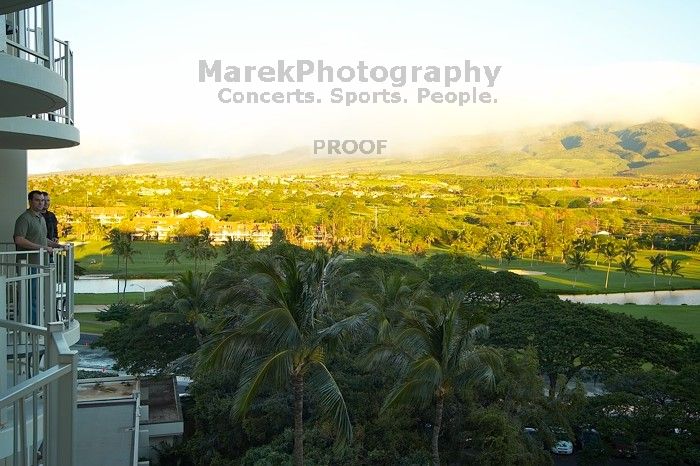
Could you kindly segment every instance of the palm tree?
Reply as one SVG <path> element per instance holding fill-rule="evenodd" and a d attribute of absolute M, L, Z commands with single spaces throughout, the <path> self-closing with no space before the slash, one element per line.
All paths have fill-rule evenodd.
<path fill-rule="evenodd" d="M 238 294 L 237 299 L 240 310 L 240 325 L 231 316 L 220 322 L 217 330 L 201 349 L 200 369 L 241 368 L 241 381 L 234 399 L 235 414 L 240 418 L 246 414 L 253 399 L 262 387 L 285 387 L 291 385 L 293 398 L 293 458 L 295 466 L 302 466 L 304 462 L 303 443 L 303 395 L 305 389 L 315 390 L 320 396 L 320 406 L 323 415 L 335 425 L 338 433 L 336 439 L 339 446 L 352 438 L 352 429 L 344 399 L 332 375 L 326 366 L 326 354 L 330 348 L 329 343 L 346 333 L 360 332 L 367 320 L 363 314 L 356 314 L 341 320 L 336 320 L 330 311 L 337 303 L 336 297 L 340 284 L 345 285 L 355 277 L 341 274 L 342 255 L 331 257 L 320 251 L 316 251 L 313 259 L 303 260 L 291 253 L 273 258 L 265 256 L 252 260 L 249 265 L 253 275 L 248 278 L 246 292 Z"/>
<path fill-rule="evenodd" d="M 634 239 L 628 237 L 622 244 L 620 250 L 621 254 L 626 257 L 635 256 L 637 251 L 637 245 Z"/>
<path fill-rule="evenodd" d="M 682 268 L 680 259 L 672 259 L 670 263 L 666 269 L 669 275 L 669 289 L 671 286 L 671 280 L 674 275 L 681 277 L 684 276 L 679 272 Z"/>
<path fill-rule="evenodd" d="M 535 257 L 537 257 L 540 262 L 544 262 L 547 256 L 548 252 L 548 245 L 544 241 L 538 245 L 536 250 L 535 253 Z"/>
<path fill-rule="evenodd" d="M 653 275 L 653 282 L 654 290 L 656 287 L 656 279 L 659 271 L 663 272 L 666 268 L 666 256 L 659 253 L 655 255 L 648 258 L 650 265 L 650 269 Z"/>
<path fill-rule="evenodd" d="M 566 257 L 569 253 L 574 247 L 574 245 L 568 241 L 567 237 L 562 236 L 557 239 L 559 247 L 561 251 L 561 261 L 563 264 L 566 263 Z M 552 257 L 552 261 L 554 261 L 554 249 L 552 252 L 553 256 Z"/>
<path fill-rule="evenodd" d="M 529 238 L 526 234 L 522 233 L 514 233 L 510 235 L 508 242 L 515 254 L 515 255 L 519 255 L 524 260 L 524 254 L 529 245 Z"/>
<path fill-rule="evenodd" d="M 499 258 L 499 266 L 502 262 L 503 257 L 502 255 L 504 250 L 505 244 L 505 240 L 500 234 L 496 233 L 492 233 L 487 239 L 482 249 L 484 254 L 494 259 Z"/>
<path fill-rule="evenodd" d="M 372 329 L 375 334 L 373 338 L 377 344 L 382 345 L 386 343 L 391 339 L 392 331 L 401 321 L 402 313 L 414 305 L 416 299 L 425 293 L 425 283 L 421 282 L 416 279 L 408 277 L 396 271 L 387 275 L 379 268 L 373 275 L 367 291 L 361 299 L 361 305 L 363 312 L 367 314 L 372 325 Z"/>
<path fill-rule="evenodd" d="M 432 405 L 435 411 L 432 432 L 431 445 L 433 464 L 440 465 L 439 440 L 445 400 L 454 393 L 464 394 L 473 388 L 492 387 L 494 382 L 494 372 L 500 365 L 500 358 L 494 350 L 478 343 L 489 334 L 483 319 L 467 313 L 462 306 L 462 297 L 453 295 L 448 298 L 427 297 L 411 310 L 404 313 L 402 323 L 396 338 L 396 352 L 405 358 L 400 379 L 387 396 L 382 407 L 382 412 L 397 404 L 416 404 L 423 407 Z"/>
<path fill-rule="evenodd" d="M 511 262 L 517 258 L 517 256 L 516 252 L 510 244 L 507 244 L 501 254 L 501 258 L 506 260 L 507 265 L 510 265 Z"/>
<path fill-rule="evenodd" d="M 399 219 L 396 226 L 389 227 L 390 229 L 395 236 L 398 240 L 399 244 L 399 251 L 402 251 L 403 244 L 408 231 L 406 223 L 403 219 Z"/>
<path fill-rule="evenodd" d="M 568 266 L 565 271 L 575 270 L 575 278 L 574 282 L 572 286 L 575 288 L 577 283 L 577 279 L 579 271 L 583 272 L 587 269 L 586 262 L 587 258 L 585 253 L 577 249 L 576 248 L 566 256 L 566 263 Z"/>
<path fill-rule="evenodd" d="M 575 248 L 585 253 L 590 252 L 594 248 L 595 244 L 594 239 L 582 237 L 577 239 L 573 243 Z"/>
<path fill-rule="evenodd" d="M 195 273 L 198 271 L 198 262 L 201 260 L 207 260 L 216 257 L 216 250 L 211 245 L 210 231 L 206 228 L 201 231 L 199 235 L 186 237 L 183 242 L 183 252 L 187 258 L 194 259 Z"/>
<path fill-rule="evenodd" d="M 596 254 L 595 261 L 595 266 L 598 266 L 598 263 L 600 255 L 603 251 L 603 247 L 605 243 L 601 243 L 601 237 L 599 236 L 593 236 L 591 239 L 592 245 L 592 249 L 595 250 Z"/>
<path fill-rule="evenodd" d="M 128 263 L 131 262 L 133 263 L 133 256 L 142 253 L 134 249 L 132 240 L 129 238 L 127 236 L 121 246 L 121 254 L 124 258 L 124 265 L 125 269 L 124 280 L 124 294 L 126 293 L 128 273 Z"/>
<path fill-rule="evenodd" d="M 465 228 L 461 228 L 452 232 L 452 237 L 451 248 L 456 252 L 464 250 L 468 250 L 468 243 L 471 236 L 469 230 Z"/>
<path fill-rule="evenodd" d="M 668 253 L 669 248 L 670 244 L 675 240 L 670 237 L 664 237 L 663 241 L 665 246 L 666 253 Z"/>
<path fill-rule="evenodd" d="M 151 325 L 158 325 L 168 323 L 185 322 L 192 326 L 199 344 L 203 343 L 202 330 L 208 329 L 209 323 L 207 313 L 209 306 L 209 296 L 207 283 L 208 275 L 196 274 L 189 270 L 176 277 L 169 289 L 174 298 L 172 312 L 162 312 L 153 314 L 150 319 Z"/>
<path fill-rule="evenodd" d="M 164 260 L 166 264 L 172 264 L 172 272 L 174 273 L 175 262 L 176 263 L 180 263 L 178 255 L 176 250 L 174 249 L 167 249 L 164 255 Z"/>
<path fill-rule="evenodd" d="M 242 251 L 248 251 L 256 249 L 252 242 L 245 240 L 235 240 L 229 237 L 223 245 L 223 250 L 225 256 L 236 254 Z"/>
<path fill-rule="evenodd" d="M 117 229 L 115 228 L 110 230 L 105 240 L 107 240 L 108 244 L 102 247 L 101 250 L 108 251 L 112 254 L 117 255 L 117 295 L 120 291 L 120 282 L 119 278 L 120 264 L 120 260 L 125 241 L 125 235 Z"/>
<path fill-rule="evenodd" d="M 629 275 L 636 276 L 640 275 L 637 272 L 638 268 L 636 265 L 636 258 L 631 255 L 625 255 L 623 259 L 619 264 L 620 268 L 618 269 L 624 273 L 624 281 L 623 288 L 626 289 L 627 279 Z"/>
<path fill-rule="evenodd" d="M 609 241 L 603 245 L 601 252 L 602 252 L 607 262 L 607 267 L 605 283 L 605 289 L 609 288 L 608 287 L 609 275 L 612 262 L 614 261 L 618 254 L 618 250 L 616 246 L 613 241 Z"/>
<path fill-rule="evenodd" d="M 531 230 L 527 236 L 528 240 L 528 244 L 530 251 L 530 267 L 532 268 L 534 263 L 534 259 L 536 255 L 541 242 L 541 239 L 538 232 L 535 230 Z"/>

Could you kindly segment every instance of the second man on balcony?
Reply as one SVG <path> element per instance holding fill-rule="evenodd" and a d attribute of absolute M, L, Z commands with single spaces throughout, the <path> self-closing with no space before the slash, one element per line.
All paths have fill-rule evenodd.
<path fill-rule="evenodd" d="M 30 191 L 28 196 L 29 208 L 18 217 L 15 223 L 14 234 L 14 243 L 18 251 L 30 251 L 42 249 L 52 252 L 54 248 L 62 248 L 61 244 L 47 237 L 47 225 L 42 212 L 44 208 L 44 197 L 41 191 Z M 32 260 L 30 257 L 29 262 L 37 262 L 37 259 Z"/>

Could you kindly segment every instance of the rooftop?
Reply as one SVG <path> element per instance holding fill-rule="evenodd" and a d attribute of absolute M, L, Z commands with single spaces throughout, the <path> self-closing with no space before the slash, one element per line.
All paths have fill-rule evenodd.
<path fill-rule="evenodd" d="M 155 423 L 174 422 L 182 421 L 182 417 L 175 388 L 175 381 L 173 376 L 163 379 L 152 378 L 142 379 L 141 384 L 142 390 L 148 388 L 148 395 L 147 399 L 142 399 L 142 405 L 149 405 L 149 418 L 147 423 L 151 424 Z"/>
<path fill-rule="evenodd" d="M 135 379 L 125 380 L 121 378 L 115 378 L 115 380 L 104 379 L 85 379 L 85 381 L 79 381 L 77 388 L 77 403 L 89 401 L 105 401 L 119 399 L 133 399 L 133 393 L 139 389 L 138 383 Z"/>

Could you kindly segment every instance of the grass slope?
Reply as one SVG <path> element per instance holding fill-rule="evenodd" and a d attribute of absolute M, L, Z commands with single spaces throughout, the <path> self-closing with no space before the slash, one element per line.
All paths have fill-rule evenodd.
<path fill-rule="evenodd" d="M 700 341 L 700 306 L 696 306 L 650 305 L 638 305 L 630 304 L 620 305 L 612 304 L 610 305 L 595 305 L 610 311 L 624 313 L 636 318 L 646 318 L 664 323 L 692 335 Z"/>
<path fill-rule="evenodd" d="M 118 323 L 114 321 L 106 322 L 97 321 L 97 313 L 76 313 L 75 317 L 80 323 L 80 327 L 81 333 L 84 333 L 100 335 L 107 329 L 118 325 Z"/>
<path fill-rule="evenodd" d="M 124 301 L 131 304 L 137 304 L 143 301 L 143 292 L 127 292 L 125 295 L 121 293 L 120 294 L 114 293 L 75 293 L 75 305 L 108 305 L 120 301 Z M 146 293 L 147 298 L 152 293 Z"/>
<path fill-rule="evenodd" d="M 575 272 L 566 270 L 566 265 L 559 262 L 541 262 L 535 261 L 531 267 L 529 260 L 516 260 L 508 264 L 491 259 L 481 257 L 477 259 L 484 265 L 493 269 L 520 269 L 544 272 L 547 275 L 531 276 L 527 277 L 536 281 L 544 289 L 568 294 L 579 293 L 610 293 L 619 292 L 650 291 L 654 289 L 653 284 L 654 279 L 649 267 L 648 257 L 660 251 L 645 250 L 637 252 L 638 277 L 628 276 L 627 285 L 624 289 L 624 274 L 617 270 L 617 264 L 613 262 L 610 272 L 608 288 L 604 288 L 607 265 L 601 255 L 598 266 L 595 265 L 595 254 L 589 254 L 588 270 L 578 273 L 577 283 L 574 288 Z M 692 252 L 676 252 L 670 251 L 668 255 L 669 260 L 676 258 L 681 260 L 683 277 L 673 276 L 669 287 L 669 276 L 660 274 L 656 278 L 656 290 L 681 289 L 700 289 L 700 254 Z"/>
<path fill-rule="evenodd" d="M 170 249 L 175 249 L 179 251 L 179 245 L 166 243 L 144 242 L 137 241 L 133 243 L 135 249 L 138 253 L 133 256 L 133 263 L 129 261 L 128 268 L 129 277 L 154 278 L 172 277 L 181 272 L 195 269 L 194 261 L 181 256 L 180 262 L 171 265 L 165 264 L 164 259 L 165 252 Z M 92 241 L 76 247 L 76 259 L 88 274 L 105 274 L 114 275 L 114 278 L 122 278 L 124 273 L 124 263 L 121 259 L 118 270 L 117 265 L 117 257 L 102 249 L 107 243 L 103 241 Z M 198 262 L 198 271 L 210 270 L 221 258 Z"/>

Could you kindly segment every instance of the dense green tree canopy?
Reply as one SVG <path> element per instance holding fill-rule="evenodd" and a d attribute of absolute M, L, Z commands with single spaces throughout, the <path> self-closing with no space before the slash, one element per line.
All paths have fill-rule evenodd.
<path fill-rule="evenodd" d="M 192 327 L 185 322 L 179 323 L 171 323 L 155 326 L 148 325 L 150 319 L 153 314 L 170 309 L 171 301 L 156 301 L 144 306 L 140 306 L 120 304 L 110 306 L 104 318 L 117 317 L 120 321 L 120 325 L 107 330 L 93 345 L 99 347 L 103 347 L 110 351 L 116 361 L 115 369 L 123 370 L 133 374 L 144 374 L 156 372 L 169 372 L 171 363 L 181 357 L 194 353 L 197 347 L 197 340 Z"/>
<path fill-rule="evenodd" d="M 615 314 L 596 307 L 564 301 L 553 297 L 521 303 L 494 315 L 491 320 L 492 342 L 502 346 L 512 348 L 524 348 L 531 346 L 537 351 L 540 369 L 549 378 L 550 396 L 555 397 L 563 391 L 567 383 L 584 369 L 613 373 L 639 368 L 647 362 L 657 366 L 679 369 L 683 362 L 684 349 L 690 345 L 692 337 L 666 325 L 645 319 L 639 320 L 623 314 Z"/>

